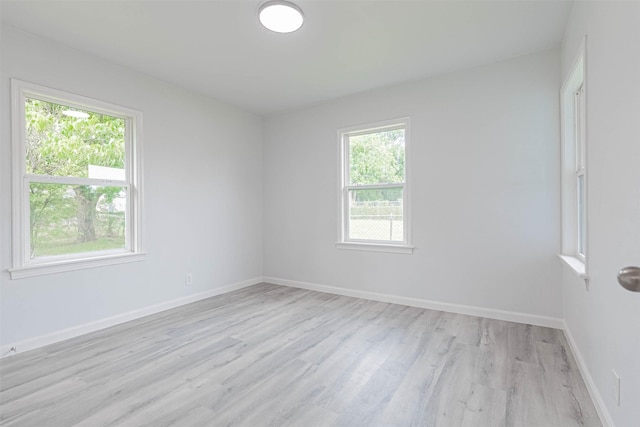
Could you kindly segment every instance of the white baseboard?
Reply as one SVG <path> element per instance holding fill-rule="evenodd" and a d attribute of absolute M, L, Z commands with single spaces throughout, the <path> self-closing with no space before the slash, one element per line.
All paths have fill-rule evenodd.
<path fill-rule="evenodd" d="M 316 291 L 353 297 L 398 304 L 429 309 L 501 320 L 547 327 L 558 329 L 563 329 L 563 319 L 557 318 L 523 313 L 500 310 L 481 307 L 447 303 L 422 299 L 392 295 L 337 287 L 283 279 L 272 277 L 263 277 L 264 282 L 280 285 Z"/>
<path fill-rule="evenodd" d="M 462 314 L 548 327 L 559 329 L 564 329 L 564 324 L 562 319 L 543 316 L 456 304 L 357 290 L 270 277 L 258 277 L 241 282 L 176 299 L 74 327 L 0 347 L 0 358 L 9 356 L 38 348 L 146 316 L 204 299 L 264 282 L 285 286 L 378 301 L 405 305 Z"/>
<path fill-rule="evenodd" d="M 124 313 L 78 326 L 58 331 L 45 335 L 6 345 L 0 348 L 0 358 L 6 357 L 55 343 L 126 322 L 184 305 L 218 295 L 251 286 L 262 282 L 262 277 L 257 277 L 233 284 L 195 294 Z"/>
<path fill-rule="evenodd" d="M 599 417 L 604 427 L 615 427 L 614 423 L 603 399 L 597 388 L 584 359 L 578 347 L 568 326 L 564 320 L 563 323 L 563 327 L 570 349 L 576 360 L 577 364 L 590 396 L 593 402 Z"/>

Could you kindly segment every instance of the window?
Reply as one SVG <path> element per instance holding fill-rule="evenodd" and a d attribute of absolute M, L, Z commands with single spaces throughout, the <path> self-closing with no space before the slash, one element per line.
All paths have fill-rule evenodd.
<path fill-rule="evenodd" d="M 576 253 L 583 262 L 585 258 L 586 222 L 586 197 L 585 174 L 586 167 L 585 160 L 585 153 L 586 149 L 585 144 L 585 118 L 585 99 L 584 82 L 576 91 L 574 95 L 574 124 L 575 128 L 574 132 L 575 162 L 576 207 L 575 211 L 576 221 Z"/>
<path fill-rule="evenodd" d="M 139 152 L 141 143 L 141 113 L 103 102 L 12 79 L 12 110 L 14 154 L 13 161 L 13 258 L 12 279 L 141 259 L 141 169 Z"/>
<path fill-rule="evenodd" d="M 585 82 L 584 43 L 572 70 L 563 86 L 561 94 L 562 134 L 562 221 L 563 228 L 562 243 L 562 259 L 582 277 L 587 279 L 586 268 L 588 249 L 587 223 L 588 219 L 587 204 L 587 189 L 588 183 L 587 160 L 586 86 Z"/>
<path fill-rule="evenodd" d="M 337 246 L 344 249 L 360 249 L 392 252 L 411 253 L 410 240 L 408 164 L 409 130 L 409 118 L 405 118 L 392 121 L 339 131 L 342 168 L 341 166 L 340 217 L 340 240 Z"/>

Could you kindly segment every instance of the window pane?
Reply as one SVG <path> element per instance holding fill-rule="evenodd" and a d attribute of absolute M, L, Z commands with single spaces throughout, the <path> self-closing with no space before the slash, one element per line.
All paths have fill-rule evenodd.
<path fill-rule="evenodd" d="M 575 134 L 576 156 L 576 171 L 586 168 L 585 155 L 586 123 L 586 118 L 585 114 L 586 110 L 585 105 L 585 96 L 584 87 L 582 84 L 575 94 Z"/>
<path fill-rule="evenodd" d="M 375 184 L 386 183 L 405 183 L 405 129 L 398 129 L 371 133 L 362 135 L 349 136 L 349 158 L 350 162 L 349 177 L 349 185 Z"/>
<path fill-rule="evenodd" d="M 585 242 L 586 226 L 585 222 L 586 214 L 585 193 L 584 178 L 584 174 L 577 175 L 577 210 L 578 208 L 577 216 L 578 220 L 577 229 L 577 233 L 578 253 L 584 255 L 585 253 Z"/>
<path fill-rule="evenodd" d="M 85 111 L 35 99 L 27 98 L 25 102 L 26 144 L 26 174 L 112 179 L 124 180 L 125 156 L 125 119 L 101 114 L 89 111 Z"/>
<path fill-rule="evenodd" d="M 349 190 L 349 239 L 404 242 L 403 211 L 403 188 L 394 188 L 355 190 Z"/>
<path fill-rule="evenodd" d="M 126 188 L 118 187 L 89 186 L 42 183 L 31 182 L 30 187 L 30 224 L 31 258 L 46 256 L 125 248 L 126 244 L 125 233 Z"/>

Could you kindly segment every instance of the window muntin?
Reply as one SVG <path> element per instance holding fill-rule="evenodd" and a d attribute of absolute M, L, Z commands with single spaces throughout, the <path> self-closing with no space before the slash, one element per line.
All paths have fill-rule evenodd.
<path fill-rule="evenodd" d="M 141 166 L 139 152 L 141 140 L 141 113 L 118 106 L 13 79 L 14 169 L 14 270 L 46 265 L 84 261 L 83 268 L 87 267 L 86 260 L 141 253 Z"/>
<path fill-rule="evenodd" d="M 343 156 L 342 213 L 341 241 L 347 243 L 359 243 L 408 246 L 409 240 L 407 213 L 407 164 L 406 159 L 408 136 L 408 118 L 394 121 L 340 132 Z"/>

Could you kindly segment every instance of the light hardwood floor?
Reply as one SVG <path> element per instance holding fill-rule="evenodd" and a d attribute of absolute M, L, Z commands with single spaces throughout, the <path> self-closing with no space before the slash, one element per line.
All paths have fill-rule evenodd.
<path fill-rule="evenodd" d="M 552 329 L 384 303 L 265 284 L 260 284 L 15 356 L 0 360 L 0 424 L 20 426 L 231 426 L 517 426 L 601 426 L 562 331 Z"/>

